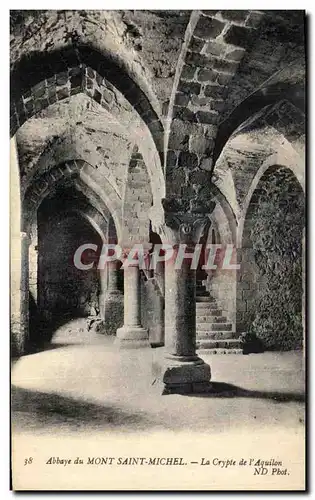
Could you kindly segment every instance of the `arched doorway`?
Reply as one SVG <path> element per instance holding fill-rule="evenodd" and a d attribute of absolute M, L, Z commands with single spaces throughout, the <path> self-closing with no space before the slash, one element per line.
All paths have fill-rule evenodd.
<path fill-rule="evenodd" d="M 305 213 L 303 190 L 292 171 L 286 167 L 278 166 L 271 166 L 262 176 L 251 198 L 245 220 L 242 241 L 242 262 L 238 284 L 238 313 L 242 315 L 242 323 L 243 331 L 255 333 L 264 343 L 266 348 L 272 350 L 282 350 L 301 349 L 303 344 L 302 297 L 302 241 Z"/>
<path fill-rule="evenodd" d="M 33 300 L 30 301 L 30 339 L 33 346 L 44 340 L 51 340 L 55 329 L 59 326 L 75 318 L 94 316 L 99 318 L 99 298 L 101 291 L 100 272 L 97 268 L 99 256 L 102 249 L 103 242 L 101 237 L 79 210 L 67 210 L 67 201 L 71 201 L 70 197 L 72 190 L 61 185 L 43 200 L 37 211 L 37 245 L 38 257 L 37 280 L 37 298 L 36 311 L 32 311 Z M 74 261 L 74 256 L 79 247 L 87 244 L 91 245 L 92 249 L 86 249 L 79 256 L 79 261 L 85 266 L 93 264 L 90 269 L 79 268 Z"/>

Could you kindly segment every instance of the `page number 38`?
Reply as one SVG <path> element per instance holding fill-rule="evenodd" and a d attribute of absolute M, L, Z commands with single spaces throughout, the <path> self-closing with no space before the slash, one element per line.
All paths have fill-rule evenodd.
<path fill-rule="evenodd" d="M 27 458 L 25 458 L 24 461 L 24 465 L 29 465 L 33 463 L 33 458 L 31 457 Z"/>

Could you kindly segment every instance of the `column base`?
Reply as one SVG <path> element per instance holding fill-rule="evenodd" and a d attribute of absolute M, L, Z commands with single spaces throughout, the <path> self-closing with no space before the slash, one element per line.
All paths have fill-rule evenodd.
<path fill-rule="evenodd" d="M 163 377 L 164 389 L 163 394 L 170 394 L 174 393 L 181 394 L 208 392 L 211 388 L 210 380 L 211 378 L 211 371 L 210 366 L 197 356 L 186 357 L 179 357 L 167 355 L 164 362 L 164 373 Z"/>
<path fill-rule="evenodd" d="M 139 327 L 127 326 L 123 326 L 117 330 L 116 338 L 115 339 L 114 344 L 122 348 L 133 348 L 150 347 L 149 339 L 148 334 L 148 330 L 140 326 Z"/>

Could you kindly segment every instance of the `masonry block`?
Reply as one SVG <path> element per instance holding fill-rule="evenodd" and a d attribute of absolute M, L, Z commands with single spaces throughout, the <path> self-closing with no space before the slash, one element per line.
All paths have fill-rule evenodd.
<path fill-rule="evenodd" d="M 219 100 L 211 99 L 209 100 L 211 109 L 213 109 L 215 111 L 219 112 L 223 111 L 225 104 L 226 103 L 222 100 Z"/>
<path fill-rule="evenodd" d="M 178 163 L 180 167 L 185 167 L 191 169 L 196 168 L 198 165 L 198 158 L 196 154 L 194 153 L 184 152 L 180 152 L 179 154 Z"/>
<path fill-rule="evenodd" d="M 215 112 L 209 111 L 197 111 L 196 113 L 196 117 L 198 121 L 198 122 L 203 123 L 212 124 L 216 124 L 218 119 L 218 114 Z"/>
<path fill-rule="evenodd" d="M 61 100 L 70 96 L 70 92 L 69 88 L 65 87 L 60 89 L 57 91 L 57 99 L 60 100 Z"/>
<path fill-rule="evenodd" d="M 193 82 L 188 82 L 180 81 L 178 87 L 178 91 L 181 92 L 188 94 L 193 94 L 197 95 L 199 94 L 201 89 L 201 85 L 199 83 Z"/>
<path fill-rule="evenodd" d="M 216 79 L 217 75 L 217 73 L 210 69 L 200 69 L 198 72 L 197 77 L 198 81 L 202 82 L 209 81 L 213 81 Z"/>
<path fill-rule="evenodd" d="M 196 118 L 194 112 L 187 108 L 188 107 L 174 106 L 173 109 L 173 117 L 184 121 L 195 122 L 196 120 Z"/>
<path fill-rule="evenodd" d="M 176 93 L 175 100 L 175 105 L 183 106 L 187 106 L 189 102 L 190 98 L 190 96 L 186 94 L 180 93 Z"/>
<path fill-rule="evenodd" d="M 215 84 L 210 84 L 205 87 L 204 92 L 205 96 L 206 96 L 210 97 L 214 99 L 223 97 L 226 91 L 225 87 Z"/>
<path fill-rule="evenodd" d="M 221 13 L 222 17 L 227 20 L 236 22 L 237 23 L 244 23 L 248 16 L 249 12 L 248 10 L 222 10 Z"/>
<path fill-rule="evenodd" d="M 248 28 L 232 24 L 224 36 L 224 39 L 226 43 L 245 48 L 247 48 L 251 45 L 253 38 L 252 30 Z"/>
<path fill-rule="evenodd" d="M 215 38 L 221 33 L 226 24 L 218 20 L 210 17 L 202 16 L 199 20 L 195 29 L 195 35 L 200 38 L 207 40 L 208 39 Z"/>
<path fill-rule="evenodd" d="M 194 51 L 192 52 L 196 52 L 200 53 L 203 48 L 205 43 L 204 40 L 199 39 L 193 36 L 190 42 L 189 46 L 189 50 Z"/>
<path fill-rule="evenodd" d="M 181 79 L 186 80 L 192 80 L 194 77 L 196 71 L 196 67 L 194 66 L 190 66 L 185 64 L 183 67 L 181 75 Z"/>
<path fill-rule="evenodd" d="M 225 53 L 226 49 L 226 45 L 218 42 L 212 41 L 211 41 L 206 45 L 205 52 L 205 53 L 210 54 L 216 56 L 220 56 L 222 57 Z"/>
<path fill-rule="evenodd" d="M 234 75 L 232 75 L 228 73 L 219 73 L 217 79 L 218 84 L 224 86 L 228 85 L 231 80 L 233 76 Z"/>
<path fill-rule="evenodd" d="M 68 71 L 63 71 L 65 72 L 58 73 L 56 76 L 56 82 L 57 86 L 63 86 L 67 84 L 69 78 Z"/>
<path fill-rule="evenodd" d="M 245 50 L 243 49 L 233 49 L 227 52 L 225 57 L 230 60 L 238 62 L 242 59 L 245 53 Z"/>
<path fill-rule="evenodd" d="M 247 19 L 245 24 L 250 27 L 257 28 L 261 22 L 264 16 L 264 12 L 255 11 L 251 11 Z"/>
<path fill-rule="evenodd" d="M 201 134 L 198 134 L 190 136 L 189 141 L 189 148 L 190 152 L 193 152 L 199 154 L 204 154 L 206 151 L 208 147 L 212 145 L 212 142 L 202 135 Z"/>
<path fill-rule="evenodd" d="M 197 106 L 199 107 L 209 105 L 210 100 L 208 97 L 194 96 L 196 95 L 192 96 L 190 101 L 193 106 Z"/>
<path fill-rule="evenodd" d="M 192 52 L 188 51 L 186 57 L 186 64 L 193 65 L 196 67 L 212 67 L 211 61 L 210 61 L 208 57 L 202 54 Z"/>

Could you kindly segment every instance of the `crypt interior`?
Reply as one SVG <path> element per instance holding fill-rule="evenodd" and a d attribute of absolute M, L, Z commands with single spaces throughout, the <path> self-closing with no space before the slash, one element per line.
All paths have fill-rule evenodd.
<path fill-rule="evenodd" d="M 209 409 L 212 395 L 223 426 L 231 425 L 225 405 L 233 397 L 247 415 L 235 412 L 234 423 L 255 417 L 258 426 L 264 418 L 275 425 L 279 420 L 294 425 L 303 420 L 305 329 L 304 315 L 305 291 L 305 20 L 303 11 L 139 11 L 28 11 L 11 11 L 10 63 L 11 199 L 11 336 L 13 409 L 16 413 L 16 425 L 24 428 L 66 425 L 80 419 L 80 425 L 136 426 L 219 426 Z M 191 270 L 187 264 L 179 271 L 166 264 L 149 271 L 136 266 L 123 270 L 121 260 L 113 261 L 103 269 L 78 270 L 72 263 L 76 249 L 87 242 L 100 248 L 108 242 L 129 250 L 134 244 L 152 245 L 189 243 L 191 251 L 199 243 L 233 247 L 233 262 L 240 267 Z M 245 335 L 258 341 L 262 351 L 243 356 Z M 86 264 L 99 259 L 99 251 L 84 254 Z M 102 408 L 104 401 L 111 409 L 105 418 Z M 194 409 L 184 410 L 194 396 Z M 171 411 L 175 417 L 171 422 L 166 418 Z M 288 415 L 282 408 L 291 404 Z"/>

